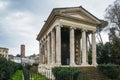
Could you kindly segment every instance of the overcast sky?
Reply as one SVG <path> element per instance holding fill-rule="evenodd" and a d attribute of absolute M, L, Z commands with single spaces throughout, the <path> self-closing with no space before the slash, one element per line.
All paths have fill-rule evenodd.
<path fill-rule="evenodd" d="M 30 55 L 36 53 L 34 54 L 38 54 L 39 50 L 38 42 L 36 39 L 37 35 L 39 32 L 42 26 L 49 15 L 53 8 L 64 7 L 74 7 L 81 6 L 97 17 L 101 19 L 104 19 L 105 9 L 109 6 L 107 5 L 114 3 L 112 2 L 116 0 L 0 0 L 0 47 L 4 47 L 9 48 L 9 54 L 14 54 L 12 55 L 20 54 L 20 46 L 21 44 L 25 44 L 26 46 L 26 55 Z M 103 38 L 105 38 L 104 35 Z"/>

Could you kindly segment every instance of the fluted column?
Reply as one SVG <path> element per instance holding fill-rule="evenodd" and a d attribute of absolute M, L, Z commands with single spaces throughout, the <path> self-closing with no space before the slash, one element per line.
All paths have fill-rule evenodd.
<path fill-rule="evenodd" d="M 42 65 L 43 63 L 43 41 L 41 39 L 41 45 L 40 56 L 40 60 L 42 61 L 40 61 Z"/>
<path fill-rule="evenodd" d="M 92 35 L 92 65 L 97 66 L 96 53 L 96 43 L 95 32 L 93 32 Z"/>
<path fill-rule="evenodd" d="M 50 36 L 48 34 L 47 39 L 47 61 L 48 63 L 46 64 L 50 65 Z"/>
<path fill-rule="evenodd" d="M 42 54 L 43 64 L 45 64 L 45 40 L 43 38 L 43 44 L 42 48 L 43 50 Z"/>
<path fill-rule="evenodd" d="M 83 30 L 82 33 L 82 64 L 80 64 L 84 66 L 88 65 L 86 55 L 87 57 L 86 50 L 86 30 Z"/>
<path fill-rule="evenodd" d="M 45 41 L 44 45 L 45 49 L 45 64 L 47 64 L 47 54 L 48 56 L 47 51 L 47 38 L 45 36 Z"/>
<path fill-rule="evenodd" d="M 40 59 L 41 55 L 40 57 L 41 53 L 41 42 L 39 40 L 39 64 L 41 60 L 40 61 L 41 57 Z"/>
<path fill-rule="evenodd" d="M 88 46 L 88 36 L 89 36 L 87 32 L 86 35 L 86 59 L 87 65 L 89 61 L 88 56 L 89 55 L 88 52 L 89 51 Z"/>
<path fill-rule="evenodd" d="M 75 39 L 74 34 L 74 29 L 72 28 L 70 28 L 70 64 L 71 66 L 75 65 L 75 49 L 74 51 L 75 47 L 75 43 L 74 45 L 75 40 L 73 39 Z"/>
<path fill-rule="evenodd" d="M 56 61 L 57 63 L 55 64 L 60 65 L 61 65 L 61 29 L 60 25 L 57 25 L 56 28 Z"/>
<path fill-rule="evenodd" d="M 53 29 L 51 32 L 51 45 L 52 57 L 52 65 L 55 64 L 55 33 Z"/>

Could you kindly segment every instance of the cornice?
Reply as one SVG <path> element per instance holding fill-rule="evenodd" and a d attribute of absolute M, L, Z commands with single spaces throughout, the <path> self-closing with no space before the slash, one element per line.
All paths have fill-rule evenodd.
<path fill-rule="evenodd" d="M 74 22 L 86 24 L 94 26 L 99 25 L 101 24 L 99 23 L 95 23 L 88 20 L 85 20 L 71 16 L 67 15 L 60 14 L 60 16 L 59 14 L 60 19 L 64 19 L 69 20 Z"/>
<path fill-rule="evenodd" d="M 100 20 L 86 10 L 80 6 L 81 7 L 77 7 L 65 8 L 54 8 L 50 14 L 42 28 L 39 33 L 36 39 L 39 41 L 46 32 L 47 30 L 48 32 L 48 30 L 52 24 L 53 24 L 56 19 L 63 19 L 75 22 L 80 23 L 86 24 L 94 26 L 99 25 L 101 25 L 101 20 Z M 78 11 L 82 11 L 86 13 L 84 14 L 87 14 L 93 18 L 96 19 L 96 22 L 88 21 L 90 20 L 85 20 L 75 17 L 67 15 L 64 15 L 63 12 L 67 11 L 65 10 L 69 11 L 69 10 L 73 11 L 71 10 L 76 11 L 74 10 Z"/>

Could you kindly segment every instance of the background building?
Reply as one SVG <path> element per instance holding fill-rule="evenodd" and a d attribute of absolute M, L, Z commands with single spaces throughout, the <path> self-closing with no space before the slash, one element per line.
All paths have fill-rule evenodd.
<path fill-rule="evenodd" d="M 8 58 L 8 50 L 10 49 L 6 48 L 0 47 L 0 54 L 2 54 L 7 60 Z"/>

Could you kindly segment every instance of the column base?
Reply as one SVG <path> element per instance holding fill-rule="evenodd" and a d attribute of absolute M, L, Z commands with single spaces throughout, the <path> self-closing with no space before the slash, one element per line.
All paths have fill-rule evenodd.
<path fill-rule="evenodd" d="M 81 66 L 91 66 L 87 63 L 82 63 Z"/>
<path fill-rule="evenodd" d="M 75 66 L 77 64 L 73 63 L 70 63 L 70 66 Z"/>
<path fill-rule="evenodd" d="M 56 63 L 56 66 L 61 66 L 61 63 Z"/>
<path fill-rule="evenodd" d="M 92 63 L 93 66 L 98 66 L 98 64 L 96 63 Z"/>

